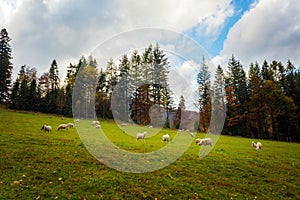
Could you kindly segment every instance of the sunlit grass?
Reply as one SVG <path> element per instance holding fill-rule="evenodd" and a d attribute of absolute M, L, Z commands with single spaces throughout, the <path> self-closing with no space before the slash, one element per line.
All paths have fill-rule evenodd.
<path fill-rule="evenodd" d="M 75 129 L 56 131 L 57 126 L 61 123 L 73 122 L 72 118 L 63 118 L 59 116 L 36 113 L 26 113 L 0 109 L 0 149 L 1 161 L 0 168 L 2 176 L 0 183 L 0 199 L 32 199 L 38 197 L 42 199 L 163 199 L 276 199 L 300 199 L 300 144 L 261 140 L 263 147 L 263 151 L 256 151 L 251 146 L 252 139 L 225 136 L 221 136 L 214 148 L 205 158 L 199 158 L 199 147 L 192 143 L 186 152 L 177 160 L 165 168 L 149 173 L 138 174 L 121 172 L 110 168 L 98 161 L 87 151 Z M 173 139 L 178 131 L 164 129 L 160 130 L 149 130 L 149 135 L 144 143 L 142 140 L 136 141 L 134 136 L 137 129 L 130 127 L 131 134 L 124 133 L 113 121 L 102 121 L 101 125 L 107 137 L 117 146 L 131 152 L 150 152 L 162 148 L 166 145 L 161 139 L 162 134 L 168 133 Z M 53 127 L 51 134 L 40 131 L 41 126 L 46 123 Z M 204 137 L 204 134 L 197 134 L 197 137 Z M 88 130 L 95 131 L 91 125 Z"/>

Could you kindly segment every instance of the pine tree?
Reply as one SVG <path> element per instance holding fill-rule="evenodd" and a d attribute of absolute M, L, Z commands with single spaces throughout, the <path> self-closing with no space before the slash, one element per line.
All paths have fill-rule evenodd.
<path fill-rule="evenodd" d="M 59 72 L 56 60 L 54 59 L 52 62 L 51 66 L 49 70 L 49 74 L 51 89 L 53 91 L 58 89 L 59 87 L 59 83 L 60 81 L 59 76 Z"/>
<path fill-rule="evenodd" d="M 181 110 L 185 110 L 186 108 L 185 103 L 185 99 L 183 95 L 180 96 L 180 101 L 178 106 Z"/>
<path fill-rule="evenodd" d="M 225 133 L 228 134 L 232 135 L 236 135 L 240 132 L 239 131 L 237 127 L 239 123 L 239 121 L 241 117 L 239 114 L 239 102 L 236 95 L 233 87 L 231 86 L 227 86 L 225 91 L 226 93 L 226 104 L 227 110 L 225 126 Z"/>
<path fill-rule="evenodd" d="M 10 101 L 9 108 L 16 109 L 20 108 L 19 107 L 19 103 L 20 83 L 18 77 L 13 84 L 13 85 L 10 95 Z"/>
<path fill-rule="evenodd" d="M 240 118 L 238 130 L 238 134 L 244 136 L 248 132 L 245 119 L 244 116 L 248 109 L 247 107 L 247 103 L 249 100 L 249 93 L 247 81 L 245 72 L 242 65 L 241 65 L 239 61 L 235 59 L 234 55 L 233 54 L 230 60 L 229 58 L 228 67 L 228 75 L 226 79 L 226 83 L 228 87 L 229 86 L 233 87 L 234 92 L 237 98 L 239 105 L 237 114 L 240 115 L 235 118 Z"/>
<path fill-rule="evenodd" d="M 250 65 L 248 74 L 249 78 L 249 83 L 250 95 L 248 105 L 248 113 L 246 117 L 247 117 L 247 124 L 249 127 L 251 133 L 250 133 L 252 138 L 256 138 L 261 137 L 263 128 L 263 118 L 262 103 L 260 100 L 264 97 L 261 96 L 263 95 L 262 90 L 263 82 L 259 65 L 257 62 L 255 64 L 251 63 Z"/>
<path fill-rule="evenodd" d="M 289 60 L 288 60 L 286 68 L 286 73 L 284 83 L 284 90 L 286 94 L 294 99 L 295 99 L 296 95 L 295 93 L 296 85 L 295 68 L 291 61 Z"/>
<path fill-rule="evenodd" d="M 113 103 L 114 109 L 115 119 L 121 120 L 127 122 L 129 118 L 129 105 L 130 85 L 130 76 L 129 72 L 130 68 L 130 64 L 131 64 L 127 56 L 128 55 L 123 55 L 123 56 L 120 60 L 119 68 L 120 72 L 119 78 L 118 79 L 118 83 L 114 89 L 114 100 L 113 98 L 114 105 Z"/>
<path fill-rule="evenodd" d="M 203 111 L 204 107 L 209 103 L 210 97 L 210 89 L 211 85 L 210 78 L 211 75 L 209 71 L 208 70 L 208 64 L 207 66 L 204 56 L 202 59 L 202 62 L 200 66 L 199 72 L 197 75 L 197 80 L 198 88 L 196 96 L 197 96 L 197 101 L 195 104 L 198 108 L 200 112 Z"/>
<path fill-rule="evenodd" d="M 67 74 L 65 80 L 66 85 L 65 86 L 65 104 L 63 110 L 63 114 L 67 116 L 72 116 L 72 97 L 75 81 L 77 73 L 78 73 L 79 67 L 78 65 L 73 65 L 71 62 L 67 68 Z"/>
<path fill-rule="evenodd" d="M 211 114 L 210 112 L 211 110 L 211 96 L 210 92 L 211 86 L 210 78 L 211 74 L 208 70 L 208 66 L 206 62 L 204 56 L 200 65 L 199 73 L 197 75 L 197 79 L 198 89 L 196 93 L 196 100 L 195 104 L 199 110 L 199 127 L 200 131 L 206 132 L 208 130 L 209 122 Z"/>
<path fill-rule="evenodd" d="M 284 83 L 285 69 L 281 62 L 279 62 L 275 60 L 273 60 L 270 65 L 270 74 L 274 82 L 279 85 L 280 88 L 284 89 Z"/>
<path fill-rule="evenodd" d="M 181 124 L 181 118 L 182 114 L 185 110 L 186 108 L 185 103 L 185 99 L 183 95 L 181 95 L 180 98 L 180 100 L 177 108 L 174 113 L 173 122 L 173 127 L 177 129 L 179 129 Z M 199 127 L 195 128 L 198 129 L 198 128 Z"/>
<path fill-rule="evenodd" d="M 263 80 L 271 80 L 273 81 L 274 79 L 272 73 L 270 69 L 270 67 L 267 61 L 265 60 L 264 60 L 261 71 L 262 76 Z"/>
<path fill-rule="evenodd" d="M 112 114 L 110 110 L 110 104 L 109 102 L 106 84 L 106 75 L 101 68 L 99 75 L 97 86 L 96 88 L 95 103 L 96 110 L 97 116 L 101 116 L 103 118 L 112 118 Z"/>
<path fill-rule="evenodd" d="M 213 92 L 212 105 L 212 109 L 211 126 L 210 124 L 211 130 L 209 130 L 213 133 L 221 133 L 224 123 L 224 121 L 226 113 L 226 109 L 225 100 L 226 102 L 225 95 L 225 79 L 223 70 L 219 64 L 218 66 L 215 75 L 213 86 Z"/>
<path fill-rule="evenodd" d="M 157 43 L 153 50 L 153 62 L 152 81 L 152 95 L 153 101 L 154 103 L 159 105 L 159 106 L 163 103 L 162 100 L 162 92 L 166 86 L 165 84 L 168 76 L 169 70 L 169 63 L 165 53 L 161 50 L 158 44 Z"/>
<path fill-rule="evenodd" d="M 8 100 L 9 95 L 9 91 L 11 84 L 12 69 L 13 67 L 11 61 L 12 57 L 11 55 L 11 51 L 12 51 L 10 46 L 9 43 L 11 40 L 6 29 L 2 29 L 0 35 L 0 103 L 6 103 Z"/>
<path fill-rule="evenodd" d="M 245 112 L 246 103 L 248 100 L 248 92 L 247 85 L 246 74 L 244 70 L 242 64 L 241 66 L 240 62 L 235 59 L 234 55 L 233 54 L 231 59 L 229 59 L 228 68 L 229 71 L 228 72 L 227 81 L 226 79 L 227 85 L 228 85 L 232 86 L 237 96 L 237 101 L 238 99 L 239 103 L 241 106 L 239 109 L 239 114 L 243 114 L 244 110 Z"/>

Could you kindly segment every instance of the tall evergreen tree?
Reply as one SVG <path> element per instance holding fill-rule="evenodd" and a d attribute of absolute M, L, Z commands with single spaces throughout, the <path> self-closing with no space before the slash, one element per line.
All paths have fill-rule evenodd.
<path fill-rule="evenodd" d="M 229 86 L 233 87 L 233 90 L 239 104 L 238 111 L 237 115 L 238 114 L 240 116 L 235 117 L 240 119 L 239 124 L 239 133 L 237 134 L 243 134 L 241 135 L 245 136 L 244 134 L 249 130 L 245 130 L 247 129 L 246 122 L 244 116 L 248 109 L 247 107 L 247 103 L 249 99 L 249 92 L 247 82 L 246 74 L 242 66 L 239 61 L 235 59 L 234 55 L 231 55 L 233 56 L 229 59 L 228 66 L 228 75 L 226 79 L 226 83 L 228 87 Z"/>
<path fill-rule="evenodd" d="M 64 115 L 68 116 L 72 116 L 72 97 L 74 86 L 75 81 L 78 70 L 79 70 L 78 65 L 73 65 L 71 62 L 67 68 L 67 74 L 65 80 L 65 104 L 63 110 Z"/>
<path fill-rule="evenodd" d="M 221 133 L 224 123 L 224 121 L 226 113 L 226 107 L 225 102 L 226 104 L 225 89 L 225 76 L 223 70 L 219 64 L 218 66 L 215 75 L 212 91 L 212 97 L 213 95 L 212 102 L 212 108 L 211 127 L 211 132 L 214 133 Z"/>
<path fill-rule="evenodd" d="M 49 76 L 50 80 L 51 88 L 52 91 L 57 90 L 59 87 L 60 80 L 59 77 L 59 72 L 57 63 L 55 59 L 52 62 L 51 66 L 49 70 Z"/>
<path fill-rule="evenodd" d="M 230 60 L 229 58 L 228 67 L 228 72 L 227 81 L 226 79 L 227 85 L 228 85 L 232 86 L 234 90 L 240 105 L 241 105 L 240 110 L 240 114 L 241 114 L 245 111 L 246 103 L 248 100 L 248 94 L 247 83 L 246 74 L 243 68 L 243 67 L 238 60 L 236 60 L 234 56 L 233 54 Z"/>
<path fill-rule="evenodd" d="M 130 83 L 130 72 L 129 74 L 130 66 L 130 61 L 127 56 L 128 55 L 123 55 L 123 56 L 120 60 L 119 68 L 120 72 L 119 79 L 118 83 L 114 90 L 114 96 L 117 101 L 114 105 L 114 110 L 118 112 L 115 112 L 115 114 L 119 114 L 118 115 L 117 119 L 124 121 L 128 121 L 129 117 L 129 102 L 130 88 L 131 90 Z"/>
<path fill-rule="evenodd" d="M 293 64 L 290 60 L 288 60 L 286 68 L 286 73 L 284 83 L 284 90 L 287 96 L 291 96 L 294 100 L 296 96 L 295 92 L 296 90 L 296 84 L 295 69 L 296 69 Z"/>
<path fill-rule="evenodd" d="M 209 102 L 210 98 L 210 89 L 211 85 L 210 78 L 211 74 L 208 69 L 208 66 L 206 62 L 204 57 L 203 56 L 199 71 L 197 75 L 197 80 L 198 88 L 197 92 L 196 97 L 197 98 L 195 104 L 199 110 L 201 112 L 204 108 Z"/>
<path fill-rule="evenodd" d="M 153 102 L 156 104 L 161 105 L 163 102 L 162 93 L 164 89 L 166 86 L 165 84 L 168 76 L 169 70 L 169 63 L 165 53 L 161 50 L 158 44 L 157 43 L 153 50 L 153 60 L 152 83 L 152 94 Z"/>
<path fill-rule="evenodd" d="M 18 77 L 13 84 L 13 85 L 10 96 L 10 103 L 9 108 L 16 109 L 20 108 L 19 107 L 19 103 L 20 83 Z"/>
<path fill-rule="evenodd" d="M 264 60 L 261 71 L 262 76 L 263 80 L 272 80 L 273 82 L 274 78 L 272 72 L 268 63 L 266 60 Z"/>
<path fill-rule="evenodd" d="M 209 122 L 211 114 L 211 93 L 210 95 L 211 85 L 210 78 L 211 74 L 208 69 L 208 66 L 206 62 L 204 56 L 200 65 L 199 73 L 197 75 L 197 79 L 198 89 L 196 95 L 196 100 L 195 105 L 198 107 L 200 116 L 199 117 L 199 128 L 200 130 L 205 132 L 208 130 Z"/>
<path fill-rule="evenodd" d="M 185 99 L 183 95 L 182 96 L 181 94 L 180 99 L 178 107 L 182 110 L 185 110 L 186 108 L 185 103 Z"/>
<path fill-rule="evenodd" d="M 13 65 L 12 67 L 11 58 L 12 60 L 11 51 L 12 51 L 9 43 L 11 40 L 6 29 L 5 28 L 1 30 L 0 37 L 0 103 L 6 103 L 8 100 L 10 87 L 11 85 L 11 80 Z"/>

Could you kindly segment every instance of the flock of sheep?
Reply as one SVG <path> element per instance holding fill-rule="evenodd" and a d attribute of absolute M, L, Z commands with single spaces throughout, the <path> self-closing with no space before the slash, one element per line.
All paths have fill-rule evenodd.
<path fill-rule="evenodd" d="M 201 145 L 205 146 L 210 145 L 212 148 L 213 142 L 212 138 L 202 138 L 204 139 L 197 138 L 195 141 L 196 145 L 201 146 Z M 252 141 L 252 147 L 256 149 L 257 150 L 261 150 L 262 148 L 262 143 L 260 142 L 254 143 L 256 142 Z M 145 133 L 137 133 L 136 136 L 136 141 L 140 140 L 138 139 L 143 139 L 145 141 L 146 136 L 147 132 L 143 132 Z M 170 140 L 170 135 L 168 134 L 164 134 L 162 137 L 162 141 L 166 142 L 167 144 Z M 195 138 L 193 133 L 190 133 L 191 137 Z"/>
<path fill-rule="evenodd" d="M 64 129 L 68 130 L 68 128 L 74 128 L 74 124 L 72 123 L 69 123 L 65 124 L 60 124 L 57 129 L 58 131 Z M 46 132 L 50 132 L 52 131 L 52 127 L 49 125 L 43 125 L 41 129 L 41 131 L 44 130 Z"/>
<path fill-rule="evenodd" d="M 201 145 L 205 146 L 210 145 L 212 148 L 213 142 L 212 138 L 202 138 L 204 139 L 197 138 L 195 141 L 196 145 L 202 146 Z M 74 128 L 74 124 L 72 123 L 68 123 L 66 124 L 60 124 L 57 129 L 58 131 L 62 129 L 64 129 L 68 130 L 68 128 Z M 136 141 L 138 141 L 140 139 L 145 140 L 147 132 L 145 131 L 145 132 L 136 134 Z M 257 150 L 261 150 L 262 148 L 262 143 L 260 142 L 254 143 L 256 142 L 252 141 L 252 147 Z M 43 125 L 41 129 L 41 131 L 43 130 L 46 132 L 50 132 L 52 131 L 52 127 L 49 125 Z M 168 134 L 164 134 L 162 137 L 162 141 L 166 142 L 167 144 L 170 140 L 170 135 Z M 101 128 L 100 123 L 99 121 L 92 121 L 92 125 L 97 129 Z M 195 137 L 194 133 L 189 133 L 191 137 Z M 80 121 L 78 118 L 74 121 L 77 123 L 81 122 Z M 179 130 L 180 132 L 183 130 Z M 126 125 L 127 127 L 127 124 Z M 152 126 L 151 127 L 152 129 Z"/>

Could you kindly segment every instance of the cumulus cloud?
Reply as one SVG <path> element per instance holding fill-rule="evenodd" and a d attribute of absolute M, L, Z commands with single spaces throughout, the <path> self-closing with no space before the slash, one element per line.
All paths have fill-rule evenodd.
<path fill-rule="evenodd" d="M 216 10 L 208 16 L 202 19 L 198 24 L 196 29 L 196 33 L 197 37 L 202 38 L 206 46 L 210 46 L 217 38 L 221 33 L 221 31 L 225 24 L 225 21 L 234 14 L 234 8 L 230 1 L 224 1 L 216 7 Z"/>
<path fill-rule="evenodd" d="M 5 6 L 6 14 L 0 18 L 6 18 L 5 23 L 12 41 L 14 70 L 18 70 L 21 65 L 25 64 L 36 67 L 40 73 L 48 70 L 53 59 L 56 59 L 62 71 L 66 71 L 66 68 L 70 61 L 70 58 L 79 58 L 72 62 L 77 62 L 81 55 L 86 55 L 99 44 L 117 34 L 139 28 L 149 27 L 169 29 L 180 32 L 189 29 L 206 18 L 210 16 L 224 4 L 224 0 L 205 0 L 199 1 L 195 0 L 179 1 L 167 0 L 163 1 L 155 0 L 135 1 L 137 0 L 122 1 L 114 0 L 108 1 L 78 0 L 74 1 L 66 0 L 54 0 L 32 1 L 26 0 L 22 1 L 18 0 L 12 1 L 14 4 L 8 4 L 6 0 L 0 0 L 2 7 Z"/>
<path fill-rule="evenodd" d="M 260 0 L 254 7 L 244 14 L 244 16 L 232 27 L 228 34 L 227 38 L 224 42 L 224 47 L 220 55 L 215 57 L 214 60 L 216 64 L 225 64 L 216 62 L 223 62 L 229 58 L 233 54 L 240 60 L 244 67 L 248 67 L 251 62 L 258 61 L 261 65 L 264 59 L 270 62 L 273 60 L 279 60 L 285 63 L 289 58 L 297 67 L 300 63 L 300 14 L 300 5 L 298 0 L 289 0 L 285 1 L 275 0 Z"/>

